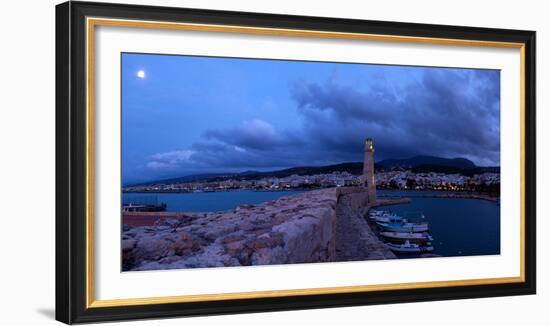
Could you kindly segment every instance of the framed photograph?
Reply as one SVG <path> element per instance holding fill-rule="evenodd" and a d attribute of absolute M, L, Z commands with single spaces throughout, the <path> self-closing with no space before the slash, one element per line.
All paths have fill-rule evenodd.
<path fill-rule="evenodd" d="M 535 31 L 527 31 L 174 8 L 80 2 L 71 1 L 56 6 L 56 319 L 68 323 L 283 310 L 529 294 L 535 294 Z"/>

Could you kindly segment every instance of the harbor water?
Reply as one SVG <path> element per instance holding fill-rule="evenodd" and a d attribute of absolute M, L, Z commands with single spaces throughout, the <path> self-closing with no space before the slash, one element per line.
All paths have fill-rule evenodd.
<path fill-rule="evenodd" d="M 379 209 L 395 213 L 406 218 L 416 218 L 421 214 L 425 215 L 423 221 L 429 224 L 430 232 L 434 239 L 432 243 L 434 247 L 433 253 L 442 256 L 496 255 L 500 253 L 500 206 L 495 202 L 479 199 L 443 198 L 427 197 L 430 192 L 408 192 L 398 191 L 400 195 L 405 193 L 412 201 L 406 204 L 379 207 Z M 383 196 L 390 196 L 398 192 L 389 191 L 378 191 Z"/>

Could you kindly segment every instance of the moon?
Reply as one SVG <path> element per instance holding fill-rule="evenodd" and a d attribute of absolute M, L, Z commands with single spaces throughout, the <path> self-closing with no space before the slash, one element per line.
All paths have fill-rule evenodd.
<path fill-rule="evenodd" d="M 141 79 L 144 79 L 145 77 L 145 71 L 143 70 L 139 70 L 138 72 L 137 70 L 136 76 Z"/>

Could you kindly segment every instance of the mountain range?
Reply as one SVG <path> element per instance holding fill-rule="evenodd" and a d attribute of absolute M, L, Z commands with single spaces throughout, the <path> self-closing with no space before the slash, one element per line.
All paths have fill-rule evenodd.
<path fill-rule="evenodd" d="M 451 158 L 453 159 L 430 156 L 415 156 L 410 158 L 404 159 L 386 159 L 379 162 L 376 164 L 380 167 L 390 168 L 394 167 L 409 168 L 414 168 L 425 165 L 438 166 L 467 170 L 476 168 L 476 165 L 471 161 L 467 159 L 463 158 Z"/>
<path fill-rule="evenodd" d="M 296 174 L 297 175 L 306 175 L 321 174 L 337 172 L 346 172 L 357 175 L 362 173 L 363 166 L 363 162 L 350 162 L 323 166 L 309 166 L 295 167 L 279 170 L 263 172 L 259 171 L 247 171 L 239 173 L 222 173 L 198 174 L 134 184 L 132 186 L 159 184 L 182 183 L 188 182 L 211 181 L 222 181 L 230 179 L 249 180 L 259 179 L 267 177 L 276 177 L 281 178 Z M 375 171 L 380 172 L 395 170 L 409 170 L 419 173 L 425 172 L 451 173 L 459 173 L 465 175 L 472 175 L 478 173 L 491 172 L 500 173 L 500 167 L 483 167 L 477 166 L 471 161 L 465 158 L 446 158 L 431 156 L 415 156 L 407 159 L 386 159 L 375 163 Z"/>

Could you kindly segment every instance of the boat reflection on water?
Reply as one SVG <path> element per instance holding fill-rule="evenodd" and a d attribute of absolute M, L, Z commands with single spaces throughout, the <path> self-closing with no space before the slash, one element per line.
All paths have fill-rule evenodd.
<path fill-rule="evenodd" d="M 433 237 L 427 232 L 418 233 L 410 232 L 390 232 L 384 231 L 379 234 L 389 241 L 399 244 L 404 243 L 408 241 L 412 243 L 422 244 L 423 243 L 433 241 Z"/>

